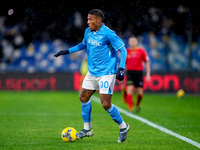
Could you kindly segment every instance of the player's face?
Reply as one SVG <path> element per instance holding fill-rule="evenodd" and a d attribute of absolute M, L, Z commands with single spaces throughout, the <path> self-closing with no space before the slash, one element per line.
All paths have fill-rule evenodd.
<path fill-rule="evenodd" d="M 129 47 L 132 48 L 137 47 L 138 43 L 137 39 L 133 37 L 129 38 Z"/>
<path fill-rule="evenodd" d="M 99 30 L 100 26 L 100 22 L 101 22 L 100 18 L 95 16 L 95 15 L 88 14 L 88 19 L 87 23 L 89 27 L 89 28 L 91 31 L 95 31 Z"/>

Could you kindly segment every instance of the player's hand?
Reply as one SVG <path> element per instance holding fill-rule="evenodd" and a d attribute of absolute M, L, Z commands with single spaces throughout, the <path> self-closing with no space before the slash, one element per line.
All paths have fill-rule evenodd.
<path fill-rule="evenodd" d="M 119 68 L 117 71 L 116 78 L 117 79 L 120 81 L 123 81 L 124 77 L 124 69 L 123 68 Z"/>
<path fill-rule="evenodd" d="M 146 81 L 149 82 L 151 77 L 150 78 L 150 74 L 147 73 L 146 76 Z"/>
<path fill-rule="evenodd" d="M 54 57 L 59 57 L 57 56 L 69 54 L 69 50 L 64 50 L 62 51 L 61 51 L 54 55 Z"/>

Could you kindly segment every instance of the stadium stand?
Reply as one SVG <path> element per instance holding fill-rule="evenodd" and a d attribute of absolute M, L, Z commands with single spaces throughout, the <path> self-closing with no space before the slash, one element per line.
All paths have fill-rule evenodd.
<path fill-rule="evenodd" d="M 61 1 L 55 4 L 50 2 L 46 3 L 41 3 L 37 0 L 37 5 L 27 2 L 20 3 L 22 6 L 21 12 L 14 9 L 14 16 L 6 14 L 5 13 L 7 7 L 3 7 L 6 3 L 5 0 L 0 11 L 0 72 L 26 72 L 30 73 L 39 72 L 72 72 L 80 70 L 82 60 L 85 56 L 85 51 L 81 51 L 69 56 L 59 57 L 58 59 L 54 59 L 53 55 L 60 50 L 66 49 L 82 41 L 84 31 L 87 26 L 86 21 L 88 8 L 84 5 L 85 9 L 72 3 L 68 3 Z M 138 37 L 140 46 L 144 47 L 150 57 L 152 72 L 163 72 L 186 71 L 200 72 L 200 42 L 199 31 L 200 25 L 198 22 L 198 17 L 195 12 L 197 7 L 190 9 L 190 4 L 180 4 L 175 2 L 164 5 L 157 5 L 156 1 L 148 2 L 142 0 L 131 5 L 128 3 L 124 4 L 122 9 L 117 1 L 116 3 L 117 7 L 113 5 L 110 9 L 109 5 L 105 5 L 104 10 L 106 17 L 105 24 L 117 32 L 117 33 L 124 41 L 127 47 L 128 36 L 134 35 Z M 91 5 L 97 6 L 97 4 L 90 1 Z M 40 9 L 47 5 L 46 9 Z M 193 31 L 192 35 L 189 34 Z M 60 12 L 57 11 L 59 8 Z M 66 5 L 68 9 L 65 8 Z"/>
<path fill-rule="evenodd" d="M 80 70 L 81 63 L 85 55 L 85 51 L 80 51 L 71 55 L 67 55 L 63 57 L 59 57 L 59 59 L 54 59 L 53 55 L 60 50 L 70 48 L 72 45 L 59 39 L 57 39 L 50 42 L 44 42 L 38 41 L 31 43 L 26 47 L 26 45 L 18 49 L 14 49 L 8 42 L 4 41 L 2 43 L 4 56 L 0 64 L 0 68 L 1 72 L 9 72 L 18 71 L 31 73 L 38 72 L 72 72 Z M 156 36 L 151 33 L 145 33 L 138 37 L 140 46 L 144 47 L 149 55 L 151 63 L 152 72 L 157 72 L 180 71 L 187 71 L 189 67 L 189 48 L 188 43 L 182 42 L 181 36 L 173 35 L 169 36 L 167 41 L 164 42 L 163 39 L 164 37 Z M 192 45 L 192 71 L 200 71 L 200 44 L 198 43 Z M 14 51 L 10 54 L 6 54 L 6 51 Z M 127 44 L 126 40 L 123 41 Z M 7 61 L 9 58 L 9 64 Z"/>

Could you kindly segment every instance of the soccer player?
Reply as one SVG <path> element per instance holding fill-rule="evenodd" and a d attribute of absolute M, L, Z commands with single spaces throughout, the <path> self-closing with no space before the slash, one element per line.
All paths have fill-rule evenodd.
<path fill-rule="evenodd" d="M 144 49 L 138 47 L 138 41 L 136 37 L 130 37 L 128 42 L 129 46 L 129 47 L 127 50 L 127 57 L 126 62 L 127 76 L 126 99 L 127 104 L 128 102 L 128 107 L 130 112 L 133 112 L 133 96 L 134 86 L 137 94 L 137 96 L 136 113 L 139 113 L 141 109 L 140 104 L 143 97 L 143 62 L 145 62 L 146 66 L 146 81 L 148 82 L 150 79 L 150 64 L 148 55 Z"/>
<path fill-rule="evenodd" d="M 82 84 L 82 89 L 79 98 L 81 102 L 82 112 L 82 117 L 84 121 L 84 129 L 82 129 L 80 133 L 77 134 L 77 139 L 81 139 L 84 137 L 88 137 L 93 136 L 93 133 L 91 125 L 91 116 L 92 104 L 90 98 L 96 90 L 99 90 L 100 96 L 100 100 L 103 107 L 111 117 L 119 126 L 120 132 L 119 131 L 118 144 L 126 140 L 127 134 L 130 129 L 130 126 L 124 122 L 116 106 L 111 103 L 111 100 L 115 83 L 115 78 L 121 81 L 124 79 L 124 71 L 127 53 L 122 40 L 117 36 L 115 32 L 110 29 L 103 23 L 104 15 L 102 11 L 98 9 L 94 9 L 89 12 L 87 19 L 88 19 L 87 23 L 89 27 L 85 30 L 83 42 L 67 50 L 61 51 L 53 56 L 57 57 L 61 55 L 70 54 L 77 51 L 85 49 L 87 50 L 88 64 L 88 72 L 86 75 Z M 117 54 L 118 50 L 121 54 L 119 67 L 116 72 L 117 62 Z"/>

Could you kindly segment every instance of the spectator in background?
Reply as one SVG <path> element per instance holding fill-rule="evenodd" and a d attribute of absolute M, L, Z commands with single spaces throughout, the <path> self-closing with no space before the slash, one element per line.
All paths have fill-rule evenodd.
<path fill-rule="evenodd" d="M 134 86 L 137 93 L 137 100 L 136 109 L 136 113 L 139 113 L 141 109 L 140 104 L 143 97 L 143 62 L 147 63 L 146 64 L 146 81 L 148 82 L 150 79 L 150 66 L 149 59 L 148 55 L 144 49 L 138 47 L 138 41 L 136 37 L 130 37 L 129 40 L 128 45 L 129 43 L 129 47 L 127 50 L 126 69 L 127 67 L 127 85 L 126 90 L 127 94 L 126 97 L 126 101 L 128 104 L 128 108 L 130 112 L 133 112 L 133 96 Z"/>

